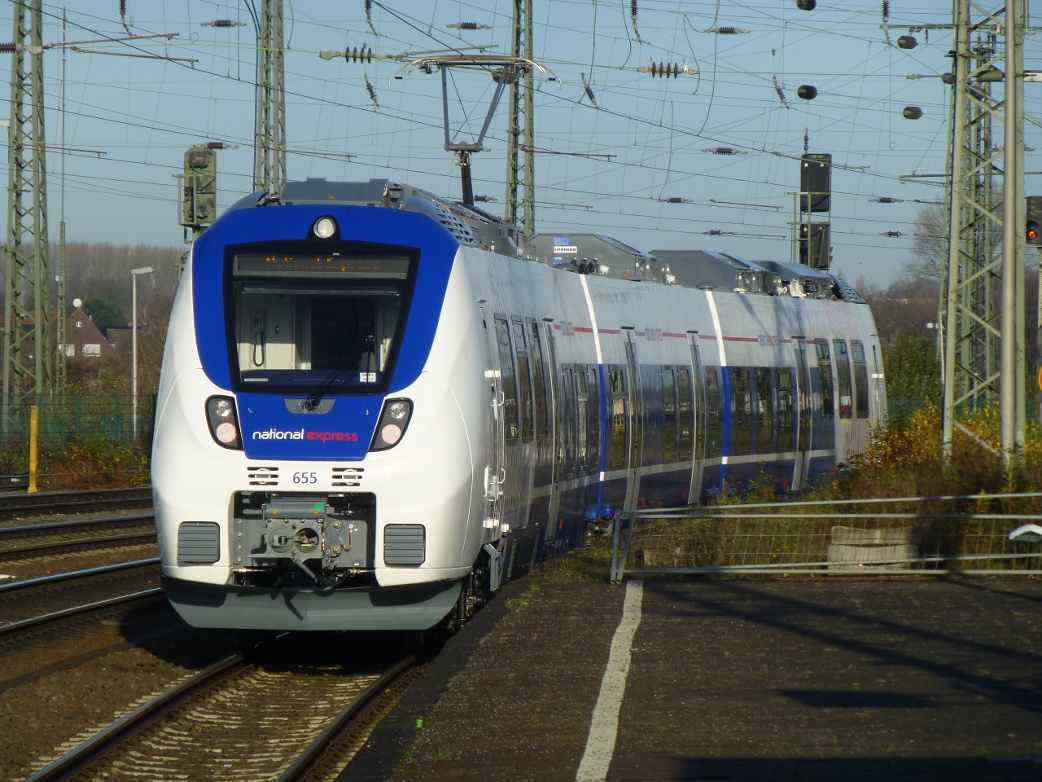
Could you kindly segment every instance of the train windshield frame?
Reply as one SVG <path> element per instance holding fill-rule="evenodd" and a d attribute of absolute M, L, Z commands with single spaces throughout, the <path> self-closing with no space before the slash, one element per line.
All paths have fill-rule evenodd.
<path fill-rule="evenodd" d="M 331 396 L 387 393 L 399 351 L 414 290 L 419 252 L 415 248 L 352 242 L 271 242 L 232 246 L 227 249 L 225 279 L 228 352 L 234 390 L 299 396 Z"/>

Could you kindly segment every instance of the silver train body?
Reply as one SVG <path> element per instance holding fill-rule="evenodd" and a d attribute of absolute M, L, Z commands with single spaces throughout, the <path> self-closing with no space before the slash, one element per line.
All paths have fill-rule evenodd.
<path fill-rule="evenodd" d="M 690 505 L 765 477 L 781 492 L 803 489 L 863 445 L 886 408 L 880 350 L 869 308 L 846 283 L 793 263 L 755 264 L 710 252 L 643 253 L 616 241 L 593 235 L 523 237 L 495 217 L 392 182 L 338 183 L 310 180 L 287 185 L 279 200 L 253 195 L 229 210 L 196 241 L 173 306 L 158 398 L 152 475 L 164 584 L 170 601 L 190 624 L 204 627 L 325 630 L 426 629 L 450 615 L 464 618 L 505 580 L 524 574 L 533 563 L 576 546 L 591 526 L 604 525 L 618 509 Z"/>

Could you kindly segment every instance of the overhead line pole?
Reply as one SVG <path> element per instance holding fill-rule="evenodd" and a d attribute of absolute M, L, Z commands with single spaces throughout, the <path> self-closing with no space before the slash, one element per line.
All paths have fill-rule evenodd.
<path fill-rule="evenodd" d="M 988 15 L 969 0 L 956 0 L 954 7 L 953 92 L 949 253 L 947 262 L 944 307 L 945 339 L 942 366 L 944 387 L 942 444 L 949 456 L 956 428 L 990 449 L 983 438 L 956 421 L 956 413 L 966 403 L 999 402 L 1001 447 L 1007 457 L 1024 444 L 1024 325 L 1023 250 L 1016 226 L 1023 223 L 1022 177 L 1023 173 L 1022 44 L 1024 22 L 1020 0 L 1008 0 L 1005 9 Z M 991 124 L 994 119 L 1005 123 L 1001 147 L 993 141 Z M 991 85 L 1004 80 L 1004 99 L 1000 102 L 992 98 Z M 975 48 L 970 38 L 975 34 L 979 37 Z M 1002 254 L 996 251 L 1002 237 Z"/>
<path fill-rule="evenodd" d="M 49 319 L 50 281 L 48 251 L 44 116 L 42 20 L 41 0 L 27 0 L 13 3 L 14 30 L 12 59 L 9 140 L 9 185 L 6 293 L 4 325 L 3 419 L 5 426 L 17 416 L 22 404 L 50 391 L 53 359 L 53 349 Z M 22 322 L 28 306 L 22 306 L 23 301 L 31 306 L 32 329 L 23 329 Z"/>
<path fill-rule="evenodd" d="M 519 226 L 525 234 L 532 237 L 535 233 L 534 121 L 534 73 L 527 69 L 511 85 L 511 96 L 508 119 L 507 180 L 506 207 L 504 217 L 507 222 Z M 512 27 L 512 56 L 516 59 L 533 60 L 533 46 L 532 0 L 514 0 Z"/>
<path fill-rule="evenodd" d="M 257 69 L 254 191 L 279 192 L 286 182 L 286 149 L 283 26 L 283 0 L 261 0 L 257 23 Z"/>

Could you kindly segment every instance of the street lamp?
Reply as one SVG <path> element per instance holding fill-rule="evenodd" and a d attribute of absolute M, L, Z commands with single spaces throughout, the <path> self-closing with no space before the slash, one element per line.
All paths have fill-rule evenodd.
<path fill-rule="evenodd" d="M 154 269 L 150 267 L 144 267 L 131 270 L 132 280 L 132 442 L 136 444 L 137 438 L 138 403 L 137 386 L 137 282 L 138 276 L 153 273 Z"/>

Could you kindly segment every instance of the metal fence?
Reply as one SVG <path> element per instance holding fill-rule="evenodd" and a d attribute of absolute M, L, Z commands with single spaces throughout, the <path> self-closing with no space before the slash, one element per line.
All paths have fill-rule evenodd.
<path fill-rule="evenodd" d="M 37 395 L 36 400 L 15 404 L 0 395 L 0 441 L 5 445 L 16 439 L 28 441 L 30 434 L 30 411 L 34 403 L 39 409 L 39 435 L 42 443 L 60 444 L 76 438 L 102 438 L 107 440 L 146 445 L 151 442 L 155 403 L 155 395 L 138 395 L 136 428 L 133 418 L 133 401 L 130 395 L 97 396 L 77 394 L 53 395 Z"/>
<path fill-rule="evenodd" d="M 614 518 L 611 581 L 619 584 L 626 575 L 681 574 L 781 576 L 787 574 L 834 576 L 865 575 L 1042 574 L 1042 542 L 1021 536 L 1012 541 L 1010 534 L 1027 524 L 1042 525 L 1039 508 L 1042 493 L 1031 493 L 883 499 L 783 502 L 621 512 Z"/>

